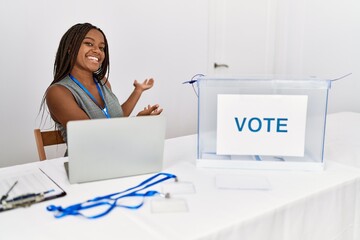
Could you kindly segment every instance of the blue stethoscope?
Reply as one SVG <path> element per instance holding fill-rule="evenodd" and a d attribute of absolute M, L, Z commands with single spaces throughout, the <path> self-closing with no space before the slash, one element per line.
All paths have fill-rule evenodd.
<path fill-rule="evenodd" d="M 93 101 L 96 105 L 98 105 L 101 110 L 107 118 L 110 118 L 110 115 L 107 108 L 103 93 L 102 92 L 99 84 L 98 81 L 95 80 L 95 78 L 93 79 L 96 85 L 98 91 L 104 103 L 104 107 L 103 110 L 100 106 L 100 105 L 92 94 L 78 81 L 75 77 L 70 74 L 69 73 L 69 77 L 85 92 Z"/>

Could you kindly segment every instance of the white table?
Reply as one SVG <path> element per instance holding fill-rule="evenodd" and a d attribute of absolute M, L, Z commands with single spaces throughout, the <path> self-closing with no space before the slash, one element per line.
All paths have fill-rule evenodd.
<path fill-rule="evenodd" d="M 120 191 L 139 183 L 150 175 L 70 185 L 67 179 L 63 164 L 66 158 L 62 158 L 0 169 L 0 174 L 11 171 L 36 168 L 39 166 L 66 190 L 68 196 L 50 201 L 36 204 L 28 208 L 18 209 L 0 213 L 0 239 L 165 239 L 205 239 L 290 240 L 355 240 L 360 239 L 360 168 L 345 165 L 332 161 L 327 161 L 326 170 L 321 172 L 287 171 L 272 171 L 217 169 L 199 169 L 195 167 L 196 149 L 196 136 L 192 135 L 166 140 L 164 172 L 176 174 L 180 181 L 192 182 L 196 189 L 196 194 L 181 194 L 173 197 L 185 199 L 189 208 L 189 212 L 171 213 L 152 213 L 150 204 L 156 197 L 146 200 L 146 204 L 139 210 L 115 209 L 108 215 L 102 218 L 90 220 L 80 217 L 69 216 L 61 219 L 55 219 L 52 212 L 47 212 L 45 208 L 50 204 L 66 206 L 81 202 L 94 197 Z M 218 189 L 215 185 L 215 177 L 220 174 L 245 174 L 249 176 L 266 177 L 271 184 L 271 190 L 228 190 Z M 327 157 L 332 158 L 334 154 L 327 152 Z M 159 186 L 154 188 L 159 190 Z"/>

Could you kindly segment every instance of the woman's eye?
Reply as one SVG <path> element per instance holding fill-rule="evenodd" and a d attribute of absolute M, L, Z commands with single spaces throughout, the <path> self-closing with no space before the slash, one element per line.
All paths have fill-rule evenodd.
<path fill-rule="evenodd" d="M 85 45 L 89 46 L 93 46 L 93 44 L 89 42 L 84 42 Z"/>
<path fill-rule="evenodd" d="M 104 52 L 105 51 L 105 47 L 99 47 L 100 51 Z"/>

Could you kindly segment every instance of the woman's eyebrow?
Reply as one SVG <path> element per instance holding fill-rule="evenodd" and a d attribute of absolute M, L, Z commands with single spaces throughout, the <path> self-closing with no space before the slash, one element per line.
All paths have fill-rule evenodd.
<path fill-rule="evenodd" d="M 95 39 L 91 37 L 85 37 L 84 40 L 87 39 L 89 39 L 95 42 Z M 99 43 L 105 45 L 105 42 L 101 42 Z"/>

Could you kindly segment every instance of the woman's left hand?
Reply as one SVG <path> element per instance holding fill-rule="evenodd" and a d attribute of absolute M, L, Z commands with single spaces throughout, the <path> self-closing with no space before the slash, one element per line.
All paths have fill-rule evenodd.
<path fill-rule="evenodd" d="M 140 90 L 142 92 L 149 89 L 153 87 L 154 83 L 154 81 L 151 77 L 150 79 L 145 79 L 144 82 L 140 83 L 136 80 L 135 79 L 133 84 L 135 88 L 135 89 Z"/>

